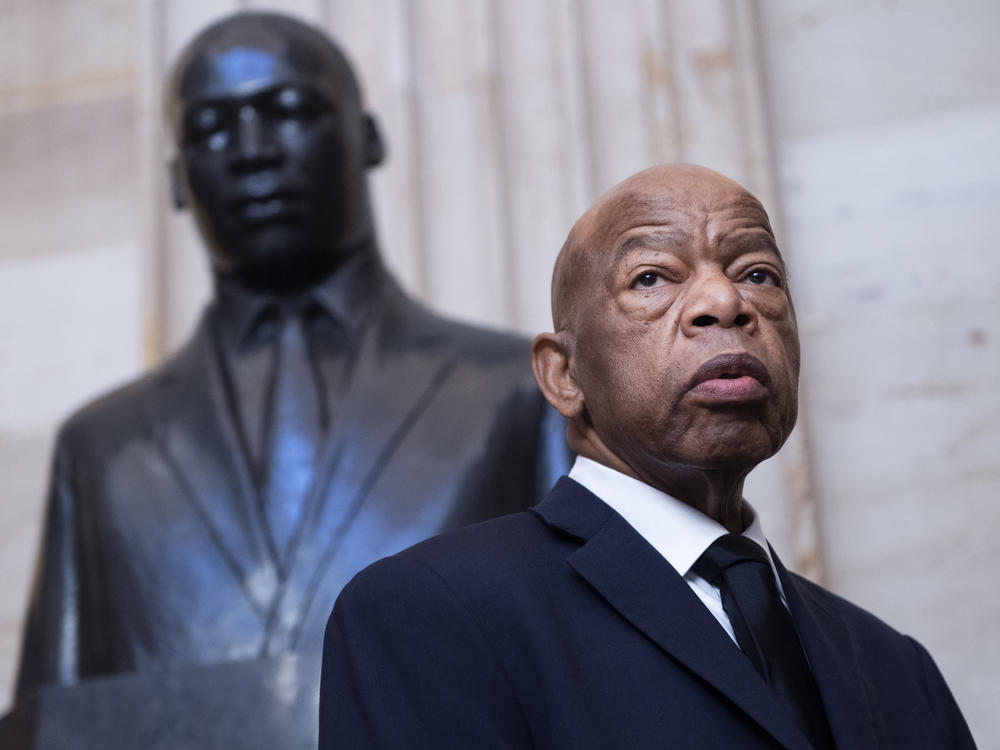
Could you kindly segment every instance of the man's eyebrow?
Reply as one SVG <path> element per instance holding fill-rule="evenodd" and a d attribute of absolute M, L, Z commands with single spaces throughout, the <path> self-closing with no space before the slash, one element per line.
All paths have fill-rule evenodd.
<path fill-rule="evenodd" d="M 641 249 L 654 250 L 663 250 L 680 245 L 687 239 L 687 235 L 683 232 L 673 229 L 666 228 L 631 236 L 619 245 L 615 253 L 615 263 L 619 262 L 630 253 Z"/>
<path fill-rule="evenodd" d="M 761 251 L 773 253 L 783 263 L 784 259 L 773 235 L 765 227 L 748 227 L 744 226 L 721 234 L 717 238 L 718 243 L 721 247 L 734 246 L 745 251 Z"/>

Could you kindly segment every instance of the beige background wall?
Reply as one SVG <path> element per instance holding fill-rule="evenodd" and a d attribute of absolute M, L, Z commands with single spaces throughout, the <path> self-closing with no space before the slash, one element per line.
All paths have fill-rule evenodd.
<path fill-rule="evenodd" d="M 1000 672 L 1000 520 L 1000 377 L 1000 262 L 994 226 L 1000 199 L 1000 53 L 1000 4 L 993 2 L 858 2 L 785 0 L 760 4 L 777 169 L 785 221 L 785 242 L 796 258 L 793 281 L 803 340 L 805 396 L 829 585 L 927 644 L 950 682 L 982 748 L 1000 748 L 997 682 Z"/>
<path fill-rule="evenodd" d="M 763 511 L 769 535 L 786 560 L 925 642 L 943 668 L 983 748 L 1000 748 L 993 681 L 1000 673 L 1000 599 L 990 582 L 1000 568 L 998 351 L 1000 287 L 993 216 L 1000 197 L 1000 56 L 996 52 L 1000 6 L 988 0 L 942 3 L 914 0 L 287 0 L 279 5 L 331 30 L 350 51 L 390 144 L 390 162 L 373 177 L 381 237 L 387 260 L 408 287 L 441 311 L 530 333 L 548 327 L 547 284 L 552 261 L 572 220 L 599 192 L 638 168 L 663 160 L 696 160 L 734 176 L 760 195 L 776 218 L 792 270 L 804 350 L 802 417 L 791 444 L 755 477 L 747 493 Z M 0 570 L 6 583 L 0 602 L 0 705 L 7 704 L 55 425 L 82 402 L 147 367 L 185 338 L 208 291 L 207 274 L 189 219 L 168 210 L 160 166 L 168 151 L 159 133 L 159 85 L 168 61 L 200 25 L 243 4 L 230 0 L 0 0 L 0 362 Z"/>

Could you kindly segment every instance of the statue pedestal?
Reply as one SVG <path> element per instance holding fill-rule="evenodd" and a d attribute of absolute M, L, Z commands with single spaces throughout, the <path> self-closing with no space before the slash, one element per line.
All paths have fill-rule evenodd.
<path fill-rule="evenodd" d="M 118 750 L 213 750 L 217 748 L 229 750 L 314 750 L 317 745 L 320 656 L 295 654 L 261 660 L 186 668 L 165 672 L 124 675 L 88 680 L 75 685 L 47 687 L 0 719 L 0 748 L 7 750 L 82 750 L 114 748 Z"/>

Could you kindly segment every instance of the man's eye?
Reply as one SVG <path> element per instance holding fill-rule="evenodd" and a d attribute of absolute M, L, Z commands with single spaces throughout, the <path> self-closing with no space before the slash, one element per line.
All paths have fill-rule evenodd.
<path fill-rule="evenodd" d="M 662 282 L 662 277 L 657 273 L 649 271 L 651 272 L 645 272 L 638 276 L 633 283 L 633 287 L 650 288 L 655 286 Z"/>
<path fill-rule="evenodd" d="M 765 285 L 778 286 L 779 284 L 776 274 L 771 271 L 764 269 L 755 269 L 746 275 L 746 282 L 756 285 Z"/>

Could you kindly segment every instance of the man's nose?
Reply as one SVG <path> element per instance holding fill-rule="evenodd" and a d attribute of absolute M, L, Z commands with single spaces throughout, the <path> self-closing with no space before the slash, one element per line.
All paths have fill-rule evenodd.
<path fill-rule="evenodd" d="M 235 133 L 235 142 L 230 152 L 230 164 L 233 168 L 251 170 L 273 165 L 280 158 L 280 151 L 260 113 L 253 106 L 245 105 L 239 109 Z"/>
<path fill-rule="evenodd" d="M 693 336 L 707 328 L 714 326 L 725 328 L 735 327 L 744 329 L 748 334 L 757 326 L 757 314 L 754 308 L 741 294 L 738 286 L 721 271 L 696 273 L 689 290 L 683 314 L 682 326 L 686 335 Z"/>

